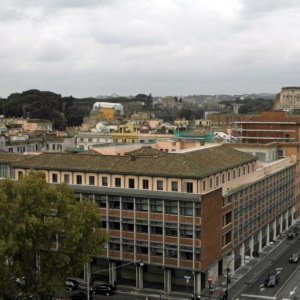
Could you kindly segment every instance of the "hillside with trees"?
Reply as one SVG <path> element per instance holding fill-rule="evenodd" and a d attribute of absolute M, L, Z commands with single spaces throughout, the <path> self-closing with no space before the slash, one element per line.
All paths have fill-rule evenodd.
<path fill-rule="evenodd" d="M 131 103 L 136 103 L 138 102 L 143 103 L 143 107 L 151 109 L 152 105 L 152 95 L 139 94 L 132 98 L 121 97 L 105 99 L 89 98 L 75 98 L 71 96 L 67 97 L 63 97 L 59 94 L 48 91 L 42 91 L 33 89 L 19 93 L 14 93 L 10 95 L 5 99 L 1 99 L 1 103 L 0 112 L 6 117 L 20 117 L 34 119 L 44 119 L 51 120 L 53 124 L 53 128 L 57 130 L 63 130 L 68 126 L 79 126 L 83 123 L 83 118 L 89 115 L 94 103 L 97 102 L 117 102 L 125 105 Z"/>

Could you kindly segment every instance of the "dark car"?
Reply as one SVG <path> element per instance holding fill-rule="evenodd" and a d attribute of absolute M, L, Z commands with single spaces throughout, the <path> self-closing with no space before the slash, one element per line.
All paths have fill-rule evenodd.
<path fill-rule="evenodd" d="M 115 292 L 115 287 L 111 285 L 107 284 L 103 284 L 99 285 L 96 285 L 92 286 L 91 290 L 92 294 L 103 295 L 110 296 L 114 294 Z"/>
<path fill-rule="evenodd" d="M 291 231 L 287 233 L 287 239 L 291 240 L 297 237 L 297 232 L 293 231 Z"/>
<path fill-rule="evenodd" d="M 264 284 L 265 286 L 270 287 L 274 287 L 278 284 L 279 280 L 279 278 L 278 274 L 269 274 L 267 278 L 265 279 Z"/>
<path fill-rule="evenodd" d="M 289 261 L 292 263 L 299 263 L 300 257 L 300 252 L 295 252 L 297 253 L 294 253 L 290 256 Z"/>
<path fill-rule="evenodd" d="M 65 285 L 65 289 L 68 290 L 77 290 L 79 287 L 79 283 L 76 279 L 68 278 L 67 280 L 66 278 Z"/>
<path fill-rule="evenodd" d="M 73 293 L 69 296 L 69 299 L 74 300 L 87 300 L 87 293 L 84 291 L 77 291 Z M 90 292 L 89 296 L 89 300 L 93 299 L 92 298 L 92 292 Z"/>

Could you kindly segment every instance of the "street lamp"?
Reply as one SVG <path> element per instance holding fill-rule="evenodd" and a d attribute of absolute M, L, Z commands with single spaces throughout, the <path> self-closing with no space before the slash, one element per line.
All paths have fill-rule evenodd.
<path fill-rule="evenodd" d="M 228 288 L 230 280 L 229 278 L 229 274 L 230 268 L 229 268 L 231 261 L 232 263 L 233 258 L 232 258 L 228 261 L 226 269 L 226 289 L 225 293 L 224 298 L 225 299 L 227 300 L 228 298 L 228 292 L 229 294 Z"/>
<path fill-rule="evenodd" d="M 184 277 L 186 281 L 187 287 L 187 292 L 188 294 L 188 290 L 189 282 L 191 278 L 191 276 L 185 275 Z"/>

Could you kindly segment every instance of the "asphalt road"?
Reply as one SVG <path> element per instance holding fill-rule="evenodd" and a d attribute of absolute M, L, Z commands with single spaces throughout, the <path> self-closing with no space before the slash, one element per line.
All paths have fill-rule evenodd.
<path fill-rule="evenodd" d="M 270 264 L 263 273 L 259 275 L 253 274 L 254 279 L 248 287 L 244 291 L 242 295 L 239 299 L 281 299 L 285 298 L 290 299 L 290 297 L 285 296 L 298 285 L 300 290 L 299 268 L 299 264 L 289 263 L 289 258 L 291 253 L 295 252 L 300 251 L 300 235 L 295 240 L 288 240 L 284 242 L 290 245 L 285 252 L 281 255 L 274 261 L 270 260 Z M 272 274 L 273 273 L 279 273 L 279 284 L 275 287 L 265 287 L 263 283 L 268 274 Z"/>
<path fill-rule="evenodd" d="M 300 264 L 297 264 L 297 267 L 295 271 L 291 274 L 290 275 L 289 279 L 285 282 L 280 289 L 275 295 L 277 298 L 278 299 L 289 299 L 293 297 L 291 296 L 298 296 L 300 300 Z"/>

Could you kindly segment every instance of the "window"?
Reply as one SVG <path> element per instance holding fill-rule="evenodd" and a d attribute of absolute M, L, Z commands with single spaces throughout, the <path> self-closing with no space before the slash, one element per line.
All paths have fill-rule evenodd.
<path fill-rule="evenodd" d="M 131 178 L 129 178 L 128 181 L 128 187 L 131 188 L 135 188 L 135 180 Z"/>
<path fill-rule="evenodd" d="M 123 252 L 135 253 L 134 252 L 134 247 L 133 240 L 128 240 L 124 239 L 123 242 Z"/>
<path fill-rule="evenodd" d="M 98 206 L 98 207 L 102 208 L 106 208 L 106 196 L 104 195 L 95 194 L 94 196 L 95 202 Z"/>
<path fill-rule="evenodd" d="M 57 174 L 52 174 L 52 183 L 57 183 L 58 182 L 58 178 Z"/>
<path fill-rule="evenodd" d="M 231 179 L 230 172 L 228 172 L 227 175 L 227 180 L 230 181 Z"/>
<path fill-rule="evenodd" d="M 151 234 L 162 235 L 163 233 L 163 231 L 162 222 L 151 221 Z"/>
<path fill-rule="evenodd" d="M 181 224 L 180 227 L 180 236 L 184 238 L 192 238 L 193 236 L 193 229 L 192 225 L 186 224 Z"/>
<path fill-rule="evenodd" d="M 128 231 L 133 232 L 134 230 L 134 228 L 133 219 L 129 219 L 123 218 L 122 222 L 122 226 L 124 231 Z"/>
<path fill-rule="evenodd" d="M 52 144 L 52 150 L 55 150 L 55 144 Z"/>
<path fill-rule="evenodd" d="M 106 177 L 102 177 L 102 186 L 107 186 L 108 184 L 108 178 Z"/>
<path fill-rule="evenodd" d="M 183 215 L 188 216 L 192 216 L 193 214 L 193 206 L 192 202 L 183 202 L 181 203 L 180 204 L 180 214 Z"/>
<path fill-rule="evenodd" d="M 151 255 L 153 256 L 157 256 L 161 257 L 162 255 L 162 244 L 155 243 L 151 243 L 150 247 Z"/>
<path fill-rule="evenodd" d="M 148 221 L 146 220 L 141 220 L 137 219 L 136 222 L 136 231 L 140 233 L 148 233 Z"/>
<path fill-rule="evenodd" d="M 165 257 L 168 258 L 177 258 L 177 246 L 175 245 L 167 245 L 166 243 L 165 248 Z"/>
<path fill-rule="evenodd" d="M 76 175 L 76 184 L 82 184 L 82 176 L 80 175 Z"/>
<path fill-rule="evenodd" d="M 163 181 L 162 180 L 158 180 L 157 183 L 157 190 L 163 190 Z"/>
<path fill-rule="evenodd" d="M 186 185 L 186 192 L 189 193 L 193 193 L 193 183 L 191 182 L 187 182 Z"/>
<path fill-rule="evenodd" d="M 225 182 L 225 176 L 226 175 L 222 174 L 222 184 L 226 183 Z"/>
<path fill-rule="evenodd" d="M 151 211 L 154 212 L 162 213 L 163 209 L 163 202 L 162 200 L 154 199 L 152 200 L 151 201 Z"/>
<path fill-rule="evenodd" d="M 122 204 L 122 209 L 125 210 L 133 210 L 134 205 L 133 204 L 133 198 L 131 197 L 123 197 Z"/>
<path fill-rule="evenodd" d="M 116 209 L 120 209 L 120 197 L 118 196 L 108 196 L 109 208 Z"/>
<path fill-rule="evenodd" d="M 148 211 L 148 199 L 144 198 L 136 198 L 136 210 L 139 211 Z"/>
<path fill-rule="evenodd" d="M 181 246 L 180 249 L 180 258 L 184 260 L 193 260 L 193 248 L 189 247 L 187 247 Z"/>
<path fill-rule="evenodd" d="M 231 231 L 227 233 L 226 232 L 223 242 L 223 246 L 224 246 L 230 243 L 232 239 L 231 240 L 231 236 L 232 232 Z"/>
<path fill-rule="evenodd" d="M 224 218 L 224 224 L 222 225 L 227 225 L 231 223 L 232 221 L 232 212 L 231 211 L 227 213 L 226 214 Z"/>
<path fill-rule="evenodd" d="M 64 182 L 69 183 L 70 183 L 70 175 L 68 174 L 64 174 Z"/>
<path fill-rule="evenodd" d="M 211 177 L 209 180 L 209 187 L 212 188 L 213 186 L 213 179 Z"/>
<path fill-rule="evenodd" d="M 137 241 L 136 244 L 136 253 L 140 254 L 144 254 L 144 255 L 148 254 L 148 244 L 147 242 Z"/>
<path fill-rule="evenodd" d="M 113 251 L 120 251 L 120 239 L 118 238 L 111 238 L 109 244 L 109 249 Z"/>
<path fill-rule="evenodd" d="M 148 190 L 149 188 L 149 180 L 145 179 L 143 179 L 142 183 L 143 189 L 144 189 Z"/>
<path fill-rule="evenodd" d="M 177 193 L 178 189 L 178 182 L 176 181 L 172 181 L 171 184 L 171 189 L 172 191 L 176 191 Z"/>
<path fill-rule="evenodd" d="M 95 185 L 95 177 L 93 176 L 89 176 L 89 185 Z"/>
<path fill-rule="evenodd" d="M 115 187 L 121 187 L 121 178 L 115 178 Z"/>
<path fill-rule="evenodd" d="M 219 176 L 216 176 L 216 186 L 219 186 Z"/>
<path fill-rule="evenodd" d="M 176 223 L 167 223 L 166 221 L 165 226 L 165 234 L 166 236 L 170 236 L 177 237 L 178 233 L 177 226 L 179 225 Z"/>
<path fill-rule="evenodd" d="M 202 190 L 205 191 L 206 189 L 206 182 L 207 181 L 203 180 L 202 185 Z"/>
<path fill-rule="evenodd" d="M 120 219 L 118 218 L 110 217 L 109 222 L 109 229 L 116 230 L 120 230 Z"/>
<path fill-rule="evenodd" d="M 178 206 L 177 201 L 167 200 L 165 202 L 165 213 L 168 214 L 177 214 L 178 212 Z"/>

